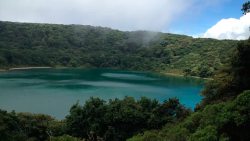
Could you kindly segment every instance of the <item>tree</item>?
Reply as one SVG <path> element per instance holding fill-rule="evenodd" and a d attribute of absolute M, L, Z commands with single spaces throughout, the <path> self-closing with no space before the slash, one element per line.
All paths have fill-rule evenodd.
<path fill-rule="evenodd" d="M 10 113 L 6 112 L 8 111 L 2 110 L 0 108 L 0 138 L 1 138 L 0 140 L 3 141 L 14 140 L 16 137 L 18 133 L 19 128 L 18 127 L 18 120 L 16 116 L 15 117 L 15 113 L 14 111 Z"/>
<path fill-rule="evenodd" d="M 247 2 L 242 5 L 242 7 L 241 11 L 245 12 L 242 14 L 246 14 L 246 12 L 248 12 L 250 8 L 250 1 Z"/>
<path fill-rule="evenodd" d="M 108 140 L 116 141 L 125 140 L 130 137 L 139 133 L 141 133 L 147 130 L 156 129 L 162 128 L 165 124 L 174 122 L 174 121 L 182 118 L 183 119 L 189 115 L 191 110 L 184 107 L 186 106 L 179 104 L 179 99 L 175 98 L 169 98 L 169 100 L 165 100 L 162 104 L 155 99 L 152 100 L 145 97 L 142 97 L 136 101 L 133 97 L 124 96 L 126 97 L 122 100 L 117 98 L 113 100 L 110 99 L 108 103 L 101 99 L 92 97 L 86 101 L 84 106 L 80 106 L 78 102 L 72 106 L 70 110 L 70 114 L 66 118 L 66 122 L 68 126 L 69 131 L 69 135 L 80 138 L 88 138 L 91 134 L 91 138 L 95 138 L 102 137 Z"/>
<path fill-rule="evenodd" d="M 19 123 L 18 125 L 20 129 L 25 135 L 25 137 L 31 140 L 44 140 L 44 141 L 49 139 L 47 132 L 50 132 L 50 134 L 53 134 L 51 129 L 49 129 L 49 123 L 50 123 L 55 120 L 54 118 L 48 115 L 42 114 L 21 113 L 17 113 L 17 116 Z M 55 130 L 60 130 L 60 126 L 57 127 L 59 128 Z"/>
<path fill-rule="evenodd" d="M 207 70 L 212 67 L 218 70 L 226 61 L 227 56 L 231 50 L 235 48 L 238 41 L 227 40 L 221 41 L 213 39 L 197 39 L 182 35 L 176 35 L 165 33 L 152 32 L 142 31 L 124 32 L 107 28 L 78 25 L 53 25 L 45 24 L 21 23 L 4 22 L 0 21 L 0 69 L 6 69 L 14 67 L 35 66 L 67 67 L 102 68 L 111 68 L 160 72 L 173 72 L 181 74 L 185 68 L 190 68 L 192 71 L 189 75 L 208 77 L 215 75 L 204 69 L 198 69 L 201 64 L 208 64 Z"/>

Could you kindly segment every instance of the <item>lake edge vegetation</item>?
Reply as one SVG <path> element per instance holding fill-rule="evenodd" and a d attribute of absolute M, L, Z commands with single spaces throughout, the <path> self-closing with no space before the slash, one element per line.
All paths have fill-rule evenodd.
<path fill-rule="evenodd" d="M 145 97 L 135 101 L 133 97 L 126 97 L 122 100 L 119 99 L 109 100 L 108 105 L 104 100 L 92 97 L 86 101 L 84 106 L 80 106 L 78 102 L 70 108 L 70 114 L 64 120 L 58 121 L 48 115 L 38 114 L 8 112 L 0 109 L 0 134 L 1 140 L 6 141 L 12 140 L 25 141 L 53 140 L 56 141 L 76 141 L 85 140 L 92 141 L 96 140 L 101 141 L 105 140 L 112 141 L 118 141 L 122 140 L 133 141 L 187 141 L 228 141 L 232 140 L 243 141 L 250 140 L 249 130 L 250 132 L 250 66 L 250 37 L 248 40 L 238 41 L 236 47 L 230 49 L 229 55 L 215 73 L 211 75 L 213 79 L 206 82 L 205 87 L 200 94 L 203 98 L 200 103 L 196 105 L 194 112 L 182 105 L 177 98 L 170 98 L 161 103 L 154 99 L 152 100 Z M 14 65 L 21 65 L 23 60 L 15 62 L 14 56 L 21 57 L 18 51 L 19 46 L 10 49 L 17 49 L 12 52 L 7 50 L 5 44 L 0 39 L 0 49 L 3 51 L 0 57 L 1 67 L 8 67 Z M 243 5 L 242 11 L 247 11 L 250 7 L 250 1 Z M 188 74 L 193 70 L 185 67 L 184 71 Z M 37 61 L 42 58 L 32 58 L 30 63 Z M 70 59 L 64 58 L 63 60 L 69 63 Z M 203 68 L 199 75 L 203 74 Z M 25 59 L 29 60 L 32 55 Z M 155 59 L 149 58 L 151 62 Z M 0 26 L 0 31 L 2 31 L 2 26 Z M 13 38 L 9 38 L 11 43 Z M 59 62 L 54 61 L 54 65 Z M 128 67 L 132 68 L 131 63 Z M 153 53 L 158 54 L 161 51 Z M 40 47 L 43 51 L 44 47 Z M 10 32 L 9 35 L 14 35 Z"/>
<path fill-rule="evenodd" d="M 211 77 L 226 63 L 229 58 L 228 54 L 236 47 L 239 41 L 229 40 L 221 40 L 189 37 L 189 36 L 166 33 L 147 31 L 135 31 L 127 32 L 116 30 L 109 28 L 89 26 L 79 25 L 67 25 L 45 24 L 8 22 L 0 21 L 0 69 L 7 69 L 18 67 L 39 67 L 43 66 L 57 68 L 65 67 L 72 68 L 109 68 L 156 72 L 167 73 L 171 73 L 189 76 L 196 76 L 206 78 Z"/>
<path fill-rule="evenodd" d="M 107 140 L 116 141 L 129 139 L 127 141 L 171 141 L 178 140 L 183 141 L 188 140 L 192 141 L 195 140 L 250 140 L 248 132 L 250 129 L 250 116 L 248 111 L 250 110 L 250 71 L 248 66 L 250 66 L 250 37 L 248 40 L 240 41 L 236 49 L 232 52 L 228 61 L 227 65 L 223 66 L 213 78 L 213 80 L 208 80 L 205 85 L 205 89 L 200 92 L 203 98 L 200 104 L 197 104 L 194 112 L 182 105 L 177 98 L 171 98 L 161 103 L 154 99 L 153 100 L 143 97 L 137 101 L 132 97 L 126 97 L 122 100 L 118 99 L 111 100 L 107 103 L 101 99 L 92 97 L 84 103 L 86 105 L 80 106 L 77 101 L 70 109 L 70 114 L 64 120 L 58 121 L 48 115 L 38 114 L 7 112 L 0 109 L 0 135 L 3 140 L 49 140 L 50 136 L 52 140 L 81 140 L 85 137 L 85 140 Z"/>

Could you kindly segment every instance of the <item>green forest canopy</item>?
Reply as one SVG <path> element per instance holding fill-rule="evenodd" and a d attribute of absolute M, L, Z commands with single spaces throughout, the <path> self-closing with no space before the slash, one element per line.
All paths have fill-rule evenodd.
<path fill-rule="evenodd" d="M 99 28 L 101 32 L 109 28 L 103 28 L 87 26 L 75 26 L 76 27 L 87 27 L 92 30 L 83 36 L 82 41 L 76 40 L 75 44 L 68 40 L 70 36 L 62 36 L 68 30 L 62 30 L 69 26 L 62 25 L 61 37 L 53 31 L 50 35 L 46 30 L 41 31 L 39 26 L 54 26 L 61 27 L 56 25 L 30 24 L 22 24 L 29 26 L 24 31 L 19 33 L 19 29 L 15 30 L 22 23 L 15 23 L 1 22 L 0 31 L 0 47 L 1 51 L 0 62 L 2 68 L 15 66 L 30 65 L 34 66 L 39 65 L 48 65 L 53 66 L 57 65 L 75 67 L 113 67 L 129 69 L 137 69 L 129 62 L 125 63 L 124 60 L 120 60 L 118 64 L 111 64 L 97 61 L 96 58 L 91 58 L 95 55 L 104 55 L 102 59 L 106 58 L 105 53 L 110 55 L 119 54 L 116 59 L 125 59 L 136 57 L 142 58 L 140 65 L 146 60 L 153 65 L 149 67 L 151 71 L 157 71 L 184 70 L 185 73 L 192 75 L 193 70 L 192 66 L 187 67 L 181 60 L 187 56 L 193 59 L 193 56 L 202 57 L 204 62 L 211 61 L 211 64 L 205 64 L 215 69 L 213 60 L 204 54 L 201 56 L 197 53 L 211 52 L 216 54 L 209 54 L 218 60 L 220 65 L 215 75 L 212 80 L 207 81 L 205 88 L 200 94 L 204 97 L 201 102 L 197 105 L 194 112 L 182 105 L 177 98 L 166 100 L 161 104 L 156 101 L 143 97 L 136 102 L 132 97 L 126 97 L 122 100 L 117 99 L 110 100 L 108 104 L 104 101 L 98 98 L 90 98 L 83 107 L 77 103 L 72 106 L 69 114 L 65 120 L 58 121 L 48 115 L 38 114 L 7 112 L 0 109 L 0 139 L 4 141 L 14 140 L 25 141 L 49 140 L 50 135 L 53 141 L 80 141 L 83 137 L 87 137 L 87 140 L 122 140 L 129 139 L 126 141 L 187 141 L 231 141 L 229 140 L 245 141 L 250 140 L 250 72 L 250 38 L 245 41 L 239 41 L 236 48 L 234 49 L 236 41 L 221 41 L 209 39 L 194 39 L 190 37 L 170 34 L 157 33 L 154 37 L 150 36 L 147 40 L 138 40 L 150 34 L 146 31 L 128 32 L 123 32 L 109 29 L 111 32 L 98 36 L 100 32 L 93 32 Z M 195 66 L 197 71 L 196 75 L 209 75 L 205 69 L 201 66 Z M 78 60 L 84 53 L 93 55 L 88 58 L 94 62 L 91 63 Z M 116 34 L 110 38 L 106 39 L 113 32 L 125 35 L 118 39 Z M 154 61 L 161 61 L 162 67 L 158 68 Z M 50 63 L 52 56 L 45 56 L 54 54 L 57 55 Z M 214 47 L 214 50 L 203 50 L 205 45 L 206 49 Z M 94 42 L 89 38 L 94 33 Z M 148 69 L 141 66 L 138 70 Z M 164 54 L 166 48 L 170 54 Z M 170 57 L 165 60 L 169 63 L 164 62 L 164 57 Z M 22 53 L 30 53 L 27 57 Z M 60 31 L 56 27 L 52 30 Z M 42 64 L 35 64 L 42 60 Z M 190 52 L 181 52 L 185 49 Z M 74 58 L 76 62 L 70 63 Z M 113 45 L 117 43 L 122 46 Z M 90 51 L 83 49 L 94 49 Z M 194 43 L 196 46 L 189 46 Z M 131 38 L 137 36 L 141 38 Z M 52 51 L 47 53 L 42 51 Z M 64 58 L 67 53 L 68 58 Z M 100 138 L 101 133 L 104 137 Z M 72 28 L 74 25 L 68 25 Z M 178 49 L 180 54 L 176 53 Z M 49 40 L 50 36 L 54 37 Z"/>
<path fill-rule="evenodd" d="M 67 67 L 96 68 L 111 68 L 161 72 L 167 72 L 194 76 L 207 77 L 213 76 L 215 71 L 219 70 L 223 64 L 227 61 L 229 53 L 235 48 L 238 41 L 228 40 L 222 40 L 199 38 L 193 38 L 188 36 L 157 32 L 145 31 L 141 31 L 125 32 L 109 28 L 79 25 L 64 25 L 48 24 L 26 23 L 17 23 L 0 21 L 0 69 L 7 69 L 12 67 L 35 66 Z"/>
<path fill-rule="evenodd" d="M 154 98 L 153 100 L 143 97 L 137 101 L 132 97 L 126 97 L 122 100 L 118 99 L 110 100 L 107 104 L 104 100 L 97 98 L 91 98 L 85 102 L 85 105 L 81 106 L 77 103 L 70 108 L 70 113 L 63 121 L 58 121 L 48 115 L 38 114 L 7 112 L 0 109 L 0 132 L 1 140 L 6 141 L 12 140 L 15 141 L 28 141 L 48 140 L 51 135 L 53 141 L 79 141 L 84 139 L 90 141 L 99 140 L 118 141 L 122 140 L 135 141 L 188 141 L 216 141 L 220 140 L 227 141 L 233 140 L 245 141 L 250 140 L 250 112 L 250 67 L 250 38 L 246 41 L 240 41 L 236 48 L 230 56 L 227 65 L 223 66 L 213 78 L 212 80 L 208 80 L 203 91 L 201 93 L 203 97 L 201 103 L 197 105 L 194 112 L 182 105 L 177 98 L 173 98 L 166 100 L 162 103 L 158 103 Z"/>

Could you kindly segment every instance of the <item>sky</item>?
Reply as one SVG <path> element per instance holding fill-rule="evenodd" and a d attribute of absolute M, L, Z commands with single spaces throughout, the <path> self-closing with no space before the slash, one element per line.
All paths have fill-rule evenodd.
<path fill-rule="evenodd" d="M 243 4 L 249 0 L 0 0 L 0 20 L 4 21 L 38 23 L 69 24 L 75 24 L 108 27 L 124 31 L 148 30 L 153 31 L 158 31 L 168 33 L 181 34 L 190 36 L 204 38 L 227 39 L 233 39 L 237 40 L 246 39 L 250 36 L 249 26 L 250 28 L 250 14 L 244 15 L 241 10 Z"/>

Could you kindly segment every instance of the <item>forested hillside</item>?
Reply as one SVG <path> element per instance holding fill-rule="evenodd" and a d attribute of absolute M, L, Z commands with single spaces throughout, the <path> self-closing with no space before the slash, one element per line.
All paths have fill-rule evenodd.
<path fill-rule="evenodd" d="M 115 30 L 109 28 L 78 25 L 64 25 L 46 24 L 24 23 L 0 22 L 0 69 L 7 69 L 12 67 L 35 66 L 68 67 L 97 68 L 112 68 L 138 70 L 160 72 L 167 72 L 190 75 L 194 76 L 207 77 L 214 75 L 214 72 L 220 68 L 226 61 L 230 52 L 235 48 L 238 41 L 226 40 L 204 39 L 196 39 L 188 36 L 146 31 L 140 31 L 126 32 Z"/>
<path fill-rule="evenodd" d="M 213 78 L 206 81 L 204 89 L 200 93 L 203 98 L 200 103 L 196 105 L 194 111 L 179 102 L 178 98 L 170 98 L 160 103 L 155 99 L 142 98 L 137 100 L 127 96 L 123 99 L 111 99 L 107 102 L 99 98 L 92 97 L 81 106 L 78 102 L 70 108 L 70 114 L 63 120 L 59 121 L 49 115 L 39 114 L 9 112 L 0 109 L 0 141 L 81 141 L 163 141 L 250 141 L 250 135 L 250 54 L 250 39 L 241 41 L 206 39 L 196 39 L 187 36 L 145 31 L 125 32 L 99 27 L 76 25 L 59 25 L 0 22 L 0 68 L 5 69 L 24 66 L 49 66 L 56 67 L 113 68 L 167 72 Z M 243 5 L 242 11 L 246 14 L 250 8 L 250 0 Z"/>
<path fill-rule="evenodd" d="M 50 116 L 42 114 L 18 113 L 0 110 L 0 140 L 7 141 L 47 141 L 51 138 L 52 141 L 81 141 L 79 140 L 91 141 L 177 141 L 249 141 L 250 137 L 249 133 L 250 129 L 250 68 L 250 38 L 246 41 L 240 41 L 236 48 L 230 56 L 227 65 L 224 65 L 213 78 L 212 80 L 207 80 L 205 88 L 200 94 L 204 97 L 200 104 L 196 105 L 194 113 L 190 108 L 186 108 L 185 105 L 179 103 L 178 98 L 170 98 L 161 103 L 154 99 L 149 99 L 145 97 L 136 100 L 132 97 L 127 96 L 123 99 L 110 99 L 108 102 L 101 99 L 92 97 L 81 106 L 78 102 L 70 108 L 70 113 L 63 121 L 58 121 Z"/>
<path fill-rule="evenodd" d="M 122 140 L 135 141 L 187 141 L 216 141 L 220 140 L 227 141 L 246 141 L 250 140 L 249 129 L 250 131 L 250 72 L 250 39 L 238 42 L 235 48 L 227 48 L 228 54 L 224 54 L 224 64 L 211 79 L 206 82 L 204 90 L 200 91 L 203 98 L 199 105 L 197 104 L 194 112 L 190 109 L 179 103 L 178 98 L 171 98 L 161 103 L 154 99 L 150 99 L 143 97 L 137 101 L 132 97 L 126 97 L 122 100 L 118 99 L 112 99 L 107 102 L 99 98 L 91 98 L 82 106 L 77 103 L 70 108 L 70 113 L 62 122 L 55 119 L 48 115 L 38 114 L 8 112 L 0 109 L 0 134 L 1 140 L 6 141 L 12 140 L 24 141 L 28 140 L 33 141 L 45 140 L 60 141 L 78 141 L 82 140 L 95 141 L 118 141 Z M 39 49 L 39 47 L 33 49 L 29 46 L 21 46 L 22 43 L 12 44 L 12 40 L 9 40 L 9 44 L 14 46 L 9 46 L 7 42 L 0 42 L 3 47 L 1 50 L 2 56 L 1 60 L 7 65 L 23 65 L 21 61 L 25 60 L 35 66 L 34 62 L 44 60 L 46 63 L 46 55 L 53 54 L 58 56 L 49 56 L 55 59 L 54 63 L 60 63 L 64 62 L 66 66 L 72 61 L 70 57 L 74 57 L 78 66 L 77 58 L 84 58 L 84 56 L 78 55 L 74 52 L 71 53 L 67 51 L 76 51 L 78 48 L 68 46 L 62 49 L 61 46 L 53 47 L 48 47 L 47 43 Z M 113 51 L 118 51 L 126 57 L 137 56 L 141 51 L 136 52 L 139 49 L 143 49 L 149 53 L 157 48 L 160 50 L 161 46 L 155 47 L 161 43 L 164 39 L 172 39 L 178 37 L 183 38 L 180 42 L 190 39 L 189 45 L 203 40 L 212 43 L 217 44 L 221 43 L 229 46 L 237 41 L 221 41 L 209 39 L 193 39 L 189 37 L 158 33 L 147 45 L 143 45 L 136 50 L 130 50 L 123 52 L 114 46 L 106 47 L 106 50 L 113 48 Z M 141 58 L 149 59 L 149 63 L 163 59 L 163 56 L 155 57 L 155 51 L 152 58 L 141 55 Z M 87 47 L 93 51 L 88 52 L 91 56 L 90 58 L 99 53 L 111 53 L 113 52 L 94 50 L 96 46 L 92 48 Z M 182 64 L 182 59 L 175 61 L 165 65 L 173 65 Z M 68 62 L 62 59 L 65 54 L 69 55 Z M 124 34 L 127 32 L 111 31 L 107 36 L 113 32 Z M 198 48 L 194 47 L 201 58 L 207 58 L 198 53 Z M 44 54 L 44 58 L 35 60 L 39 56 Z M 28 52 L 34 56 L 25 57 Z M 136 60 L 131 60 L 127 63 L 133 64 Z M 92 62 L 91 67 L 99 67 Z M 126 33 L 132 35 L 139 32 Z M 178 48 L 174 45 L 172 51 Z M 104 60 L 99 60 L 94 63 L 99 63 Z M 192 52 L 182 58 L 188 57 Z M 105 46 L 99 49 L 105 50 Z M 125 64 L 121 60 L 120 65 Z M 172 43 L 177 45 L 178 41 Z M 212 46 L 207 46 L 207 48 L 212 48 Z M 61 60 L 55 60 L 60 57 Z M 24 41 L 24 38 L 19 42 Z M 201 49 L 206 47 L 199 47 Z M 20 57 L 19 59 L 14 57 Z M 79 48 L 84 49 L 84 47 Z"/>
<path fill-rule="evenodd" d="M 139 134 L 126 141 L 177 141 L 225 141 L 246 141 L 250 140 L 250 134 L 249 136 L 250 126 L 250 66 L 250 55 L 249 57 L 250 49 L 250 38 L 246 41 L 242 41 L 238 44 L 237 48 L 231 56 L 228 64 L 221 68 L 219 72 L 213 77 L 213 80 L 206 81 L 205 89 L 201 91 L 201 95 L 205 98 L 200 102 L 202 103 L 196 105 L 195 112 L 187 118 L 183 120 L 179 120 L 174 123 L 169 123 L 165 125 L 165 127 L 160 130 L 152 130 L 144 132 L 144 134 Z"/>

